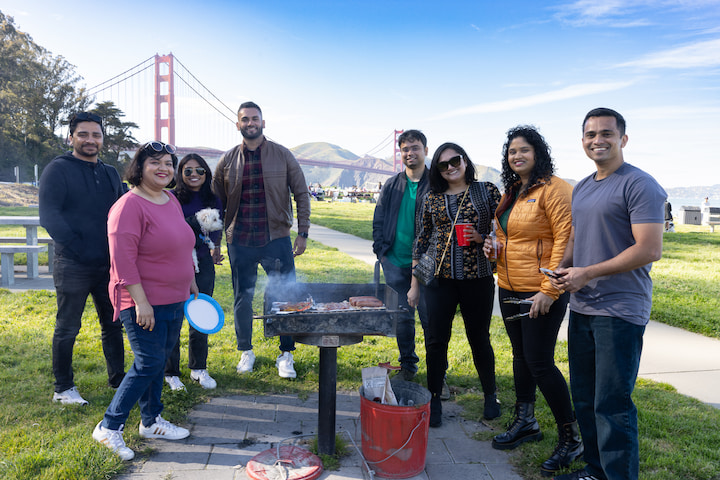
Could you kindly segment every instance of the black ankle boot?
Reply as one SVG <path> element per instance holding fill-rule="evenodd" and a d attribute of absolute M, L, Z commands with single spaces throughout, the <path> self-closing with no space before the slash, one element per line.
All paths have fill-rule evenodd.
<path fill-rule="evenodd" d="M 485 395 L 484 400 L 484 409 L 483 418 L 490 420 L 499 417 L 501 414 L 500 402 L 497 400 L 496 393 L 491 395 Z"/>
<path fill-rule="evenodd" d="M 436 394 L 433 394 L 430 404 L 430 413 L 429 426 L 435 428 L 442 426 L 442 404 L 440 396 Z"/>
<path fill-rule="evenodd" d="M 582 455 L 584 451 L 584 447 L 579 433 L 577 421 L 572 422 L 558 427 L 559 435 L 559 440 L 558 444 L 550 458 L 541 465 L 541 474 L 545 477 L 550 477 L 559 470 L 568 466 L 574 460 Z"/>
<path fill-rule="evenodd" d="M 542 439 L 542 434 L 538 423 L 534 415 L 534 403 L 516 403 L 515 408 L 515 417 L 505 433 L 495 436 L 492 442 L 492 448 L 500 450 L 513 449 L 525 442 L 532 441 L 538 441 Z"/>

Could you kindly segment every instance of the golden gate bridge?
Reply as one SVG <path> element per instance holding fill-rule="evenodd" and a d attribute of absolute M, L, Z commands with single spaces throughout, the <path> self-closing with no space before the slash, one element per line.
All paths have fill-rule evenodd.
<path fill-rule="evenodd" d="M 154 55 L 125 71 L 87 90 L 87 94 L 94 98 L 96 102 L 111 101 L 125 114 L 125 120 L 135 122 L 143 132 L 154 128 L 154 139 L 176 145 L 181 156 L 192 152 L 197 153 L 209 160 L 214 157 L 218 157 L 226 150 L 239 143 L 241 139 L 236 129 L 237 113 L 214 94 L 171 53 L 166 55 Z M 376 174 L 393 175 L 403 168 L 396 139 L 403 130 L 396 130 L 362 157 L 376 155 L 393 145 L 393 169 L 376 168 L 349 161 L 332 161 L 315 158 L 296 157 L 301 165 L 363 171 Z M 182 138 L 184 146 L 177 146 L 176 138 Z M 208 143 L 220 148 L 202 147 Z"/>

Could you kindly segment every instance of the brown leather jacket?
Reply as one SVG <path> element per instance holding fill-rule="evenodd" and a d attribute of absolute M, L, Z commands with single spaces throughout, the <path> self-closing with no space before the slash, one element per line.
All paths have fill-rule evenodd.
<path fill-rule="evenodd" d="M 289 236 L 293 220 L 293 211 L 290 193 L 292 192 L 297 208 L 298 232 L 308 232 L 310 225 L 310 195 L 302 169 L 292 153 L 287 148 L 266 139 L 261 146 L 261 158 L 270 240 Z M 244 166 L 243 143 L 225 152 L 219 160 L 213 177 L 212 190 L 221 200 L 225 210 L 224 223 L 227 241 L 231 244 L 237 215 L 239 208 L 242 189 L 242 175 Z"/>
<path fill-rule="evenodd" d="M 547 181 L 541 181 L 529 189 L 516 200 L 508 219 L 507 232 L 502 229 L 498 220 L 496 220 L 498 241 L 503 243 L 504 248 L 497 264 L 498 285 L 504 289 L 520 292 L 535 292 L 540 291 L 554 299 L 558 298 L 560 292 L 553 287 L 547 277 L 537 270 L 541 267 L 554 270 L 562 259 L 571 231 L 571 210 L 572 186 L 558 177 L 553 176 Z M 507 192 L 501 200 L 500 205 L 505 205 Z"/>

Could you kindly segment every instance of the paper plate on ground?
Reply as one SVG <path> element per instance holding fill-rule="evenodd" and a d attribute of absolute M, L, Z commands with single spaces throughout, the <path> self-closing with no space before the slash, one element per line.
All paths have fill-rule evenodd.
<path fill-rule="evenodd" d="M 246 464 L 246 475 L 254 480 L 277 480 L 281 479 L 294 480 L 312 480 L 317 478 L 323 473 L 323 467 L 321 459 L 304 448 L 296 446 L 283 445 L 278 448 L 272 448 L 259 453 Z M 280 457 L 278 459 L 278 449 Z"/>
<path fill-rule="evenodd" d="M 197 330 L 206 334 L 212 334 L 218 332 L 222 327 L 224 323 L 224 313 L 218 302 L 208 295 L 200 293 L 196 300 L 193 295 L 185 302 L 184 309 L 185 316 L 190 324 Z"/>

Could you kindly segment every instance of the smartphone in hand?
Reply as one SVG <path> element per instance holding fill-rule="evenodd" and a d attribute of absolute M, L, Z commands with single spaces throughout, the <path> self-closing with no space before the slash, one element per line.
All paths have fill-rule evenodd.
<path fill-rule="evenodd" d="M 552 279 L 557 279 L 560 277 L 559 276 L 555 274 L 555 272 L 549 269 L 545 268 L 539 268 L 539 271 L 547 276 Z"/>

